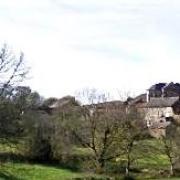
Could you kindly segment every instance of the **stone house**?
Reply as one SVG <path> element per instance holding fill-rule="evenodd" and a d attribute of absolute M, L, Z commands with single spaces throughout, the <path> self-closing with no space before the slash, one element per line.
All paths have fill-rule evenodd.
<path fill-rule="evenodd" d="M 67 96 L 55 101 L 47 107 L 42 107 L 50 114 L 51 114 L 58 109 L 61 110 L 68 110 L 68 106 L 82 107 L 86 108 L 92 113 L 95 111 L 101 112 L 105 112 L 109 111 L 112 114 L 118 114 L 117 112 L 127 111 L 129 107 L 135 107 L 140 112 L 145 113 L 145 123 L 151 135 L 158 138 L 166 135 L 166 128 L 175 122 L 180 124 L 180 83 L 168 83 L 170 84 L 163 83 L 159 83 L 150 87 L 145 94 L 142 94 L 134 98 L 128 98 L 126 102 L 118 101 L 113 101 L 82 106 L 77 102 L 75 98 L 71 96 Z"/>
<path fill-rule="evenodd" d="M 179 124 L 180 116 L 180 84 L 178 83 L 168 83 L 170 84 L 163 83 L 159 83 L 152 86 L 148 89 L 146 94 L 143 94 L 138 96 L 129 102 L 128 104 L 132 106 L 136 106 L 139 111 L 145 113 L 145 120 L 148 128 L 151 135 L 158 138 L 166 135 L 166 130 L 167 126 L 171 125 L 171 123 L 178 122 Z"/>
<path fill-rule="evenodd" d="M 145 107 L 144 108 L 146 115 L 145 119 L 147 123 L 147 126 L 151 135 L 156 137 L 158 138 L 166 135 L 166 128 L 172 123 L 173 123 L 179 119 L 180 111 L 180 101 L 179 97 L 158 97 L 156 98 L 151 98 L 149 102 L 147 102 Z"/>

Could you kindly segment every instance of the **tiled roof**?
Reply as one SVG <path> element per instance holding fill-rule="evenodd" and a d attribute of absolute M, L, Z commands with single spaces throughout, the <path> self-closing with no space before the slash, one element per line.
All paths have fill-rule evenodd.
<path fill-rule="evenodd" d="M 142 94 L 138 96 L 128 102 L 129 105 L 135 105 L 139 103 L 145 103 L 146 101 L 146 94 Z"/>
<path fill-rule="evenodd" d="M 56 101 L 51 105 L 50 104 L 49 108 L 53 108 L 52 109 L 64 106 L 72 102 L 75 102 L 75 98 L 71 96 L 66 96 Z"/>
<path fill-rule="evenodd" d="M 106 108 L 108 108 L 106 107 L 111 108 L 119 108 L 125 106 L 124 102 L 120 101 L 109 101 L 107 102 L 94 104 L 86 105 L 83 106 L 88 108 L 95 107 L 100 109 L 103 108 L 101 109 Z"/>
<path fill-rule="evenodd" d="M 146 105 L 146 107 L 170 107 L 174 105 L 179 99 L 179 97 L 161 97 L 157 98 L 157 97 L 155 98 L 150 98 L 150 100 Z"/>
<path fill-rule="evenodd" d="M 160 90 L 160 92 L 165 85 L 166 87 L 166 83 L 159 83 L 157 84 L 156 84 L 150 87 L 149 90 Z"/>

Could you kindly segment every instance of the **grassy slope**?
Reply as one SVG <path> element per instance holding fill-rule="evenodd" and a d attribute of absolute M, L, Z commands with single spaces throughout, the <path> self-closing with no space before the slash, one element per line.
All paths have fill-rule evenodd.
<path fill-rule="evenodd" d="M 15 179 L 32 180 L 44 180 L 69 179 L 81 177 L 81 178 L 91 176 L 95 177 L 97 175 L 81 173 L 73 172 L 69 170 L 58 167 L 49 166 L 32 164 L 20 163 L 12 163 L 8 162 L 10 163 L 4 163 L 3 166 L 0 166 L 0 179 L 12 179 L 17 180 Z M 160 173 L 158 172 L 164 170 L 168 171 L 169 167 L 169 163 L 167 157 L 160 151 L 153 152 L 149 151 L 150 146 L 157 147 L 161 149 L 161 143 L 153 139 L 151 140 L 145 140 L 145 141 L 141 143 L 141 147 L 136 151 L 132 153 L 137 155 L 135 157 L 139 156 L 140 157 L 134 161 L 133 165 L 134 167 L 139 169 L 141 173 L 132 173 L 136 177 L 139 179 L 150 179 L 154 177 L 161 177 Z M 4 145 L 0 145 L 0 152 L 17 152 L 17 148 L 9 148 L 8 146 Z M 88 154 L 87 149 L 75 149 L 74 152 L 76 154 Z M 120 164 L 121 166 L 121 162 L 119 162 Z M 142 148 L 143 150 L 140 149 Z"/>
<path fill-rule="evenodd" d="M 90 174 L 76 173 L 66 169 L 63 169 L 55 167 L 39 165 L 35 165 L 22 163 L 5 163 L 0 169 L 0 179 L 10 179 L 17 180 L 15 179 L 30 180 L 56 180 L 61 179 L 59 180 L 68 179 L 77 178 L 79 177 L 84 178 L 90 176 L 97 177 L 94 175 Z"/>
<path fill-rule="evenodd" d="M 21 144 L 5 143 L 0 143 L 0 158 L 2 158 L 0 161 L 0 180 L 56 180 L 71 179 L 76 178 L 95 177 L 103 177 L 98 175 L 87 173 L 74 172 L 68 169 L 66 169 L 56 166 L 49 166 L 41 164 L 32 164 L 20 162 L 18 163 L 11 161 L 8 160 L 7 162 L 3 163 L 1 161 L 5 155 L 6 154 L 16 154 L 20 155 L 23 154 L 24 149 Z M 88 152 L 83 150 L 82 149 L 83 153 L 84 153 Z M 75 153 L 77 153 L 76 150 Z"/>

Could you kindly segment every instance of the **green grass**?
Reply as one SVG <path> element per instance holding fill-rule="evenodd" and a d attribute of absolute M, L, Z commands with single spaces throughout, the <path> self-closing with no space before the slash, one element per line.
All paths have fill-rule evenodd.
<path fill-rule="evenodd" d="M 69 170 L 56 167 L 41 165 L 32 164 L 18 163 L 10 163 L 10 162 L 2 165 L 0 169 L 0 180 L 11 180 L 9 179 L 16 180 L 60 180 L 78 178 L 85 178 L 90 176 L 93 177 L 100 177 L 100 176 L 92 174 L 82 173 L 73 172 Z"/>
<path fill-rule="evenodd" d="M 91 173 L 83 173 L 72 171 L 68 169 L 64 169 L 59 166 L 49 166 L 37 164 L 33 164 L 23 163 L 23 161 L 17 161 L 15 162 L 20 162 L 22 163 L 4 162 L 0 168 L 0 180 L 11 180 L 9 179 L 16 180 L 55 180 L 79 178 L 84 179 L 87 177 L 101 178 L 102 176 Z M 162 145 L 159 140 L 151 139 L 149 140 L 143 140 L 140 145 L 137 149 L 133 151 L 133 155 L 137 157 L 131 167 L 140 171 L 138 172 L 131 172 L 132 175 L 138 179 L 169 179 L 161 177 L 168 177 L 169 165 L 168 159 L 165 154 L 162 153 Z M 8 153 L 19 154 L 23 153 L 22 148 L 21 149 L 22 144 L 13 146 L 13 142 L 12 144 L 0 144 L 0 153 Z M 92 155 L 92 152 L 87 148 L 80 148 L 74 147 L 71 152 L 73 156 L 79 156 L 84 157 Z M 118 161 L 112 161 L 112 165 L 107 167 L 110 172 L 114 168 L 119 169 L 123 164 L 127 160 L 121 156 Z M 163 176 L 159 173 L 164 171 L 167 175 Z M 124 172 L 117 175 L 119 179 L 119 176 L 123 177 Z M 150 147 L 155 147 L 156 150 L 152 151 Z M 174 179 L 180 179 L 180 178 L 171 178 Z M 115 175 L 114 173 L 111 177 Z"/>
<path fill-rule="evenodd" d="M 86 173 L 76 172 L 69 169 L 62 168 L 61 166 L 53 166 L 49 165 L 37 164 L 26 163 L 17 159 L 15 161 L 12 160 L 7 157 L 10 155 L 17 155 L 17 158 L 21 156 L 19 155 L 23 155 L 24 149 L 23 143 L 19 144 L 8 143 L 8 145 L 5 141 L 5 143 L 0 143 L 0 154 L 4 154 L 0 156 L 2 158 L 0 161 L 0 180 L 56 180 L 73 179 L 75 178 L 84 179 L 88 177 L 97 178 L 103 177 L 104 176 L 94 174 L 92 173 Z M 85 155 L 89 154 L 89 150 L 88 149 L 80 148 L 75 148 L 73 154 L 77 155 L 75 154 Z M 2 159 L 6 159 L 4 163 L 2 163 Z"/>

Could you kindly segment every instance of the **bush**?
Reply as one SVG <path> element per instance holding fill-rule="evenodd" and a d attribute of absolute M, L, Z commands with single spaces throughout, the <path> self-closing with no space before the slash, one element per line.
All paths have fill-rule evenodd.
<path fill-rule="evenodd" d="M 27 153 L 28 153 L 27 155 L 31 158 L 29 159 L 39 162 L 51 162 L 53 160 L 52 157 L 52 150 L 51 145 L 48 140 L 49 139 L 34 139 L 30 142 L 29 143 L 29 149 Z"/>
<path fill-rule="evenodd" d="M 92 155 L 91 157 L 88 153 L 87 155 L 81 154 L 74 154 L 70 153 L 72 154 L 62 154 L 60 158 L 59 156 L 58 162 L 59 160 L 60 165 L 66 168 L 69 168 L 76 171 L 92 171 L 94 167 L 92 161 Z"/>

